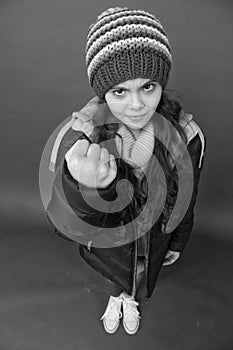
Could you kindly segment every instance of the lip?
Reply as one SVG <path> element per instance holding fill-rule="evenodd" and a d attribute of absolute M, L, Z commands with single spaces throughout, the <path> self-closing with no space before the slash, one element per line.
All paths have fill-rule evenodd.
<path fill-rule="evenodd" d="M 145 116 L 147 114 L 145 113 L 141 115 L 139 115 L 127 116 L 127 118 L 140 118 Z"/>

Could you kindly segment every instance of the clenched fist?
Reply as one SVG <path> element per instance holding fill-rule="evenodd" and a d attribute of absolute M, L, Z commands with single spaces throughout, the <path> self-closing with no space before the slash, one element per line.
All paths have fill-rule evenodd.
<path fill-rule="evenodd" d="M 66 154 L 65 158 L 67 162 L 68 169 L 73 178 L 82 184 L 88 187 L 93 188 L 105 188 L 113 181 L 116 176 L 117 172 L 117 168 L 115 159 L 113 155 L 109 153 L 107 149 L 101 147 L 95 143 L 90 144 L 87 140 L 78 140 L 69 150 Z"/>

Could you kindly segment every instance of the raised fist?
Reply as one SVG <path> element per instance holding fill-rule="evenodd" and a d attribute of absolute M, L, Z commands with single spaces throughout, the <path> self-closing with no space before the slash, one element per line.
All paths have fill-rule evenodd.
<path fill-rule="evenodd" d="M 113 181 L 116 176 L 117 172 L 117 168 L 115 159 L 113 155 L 109 153 L 107 149 L 101 147 L 95 143 L 90 144 L 87 140 L 78 140 L 69 150 L 66 154 L 65 158 L 67 162 L 68 169 L 70 173 L 75 180 L 88 187 L 93 188 L 105 188 Z"/>

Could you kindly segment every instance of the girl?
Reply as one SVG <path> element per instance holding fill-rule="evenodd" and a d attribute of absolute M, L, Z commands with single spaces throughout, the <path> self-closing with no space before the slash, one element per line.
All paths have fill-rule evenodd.
<path fill-rule="evenodd" d="M 144 11 L 118 7 L 109 9 L 100 14 L 95 23 L 91 25 L 88 33 L 86 49 L 86 60 L 89 82 L 96 95 L 81 111 L 73 113 L 72 118 L 60 131 L 54 144 L 51 159 L 50 170 L 56 173 L 51 200 L 47 209 L 47 215 L 59 234 L 66 238 L 76 241 L 80 238 L 79 250 L 82 257 L 91 267 L 103 275 L 110 294 L 106 309 L 101 318 L 105 331 L 112 334 L 116 331 L 122 317 L 124 330 L 129 334 L 135 334 L 139 327 L 141 317 L 138 309 L 137 292 L 143 280 L 146 301 L 150 298 L 155 287 L 159 272 L 162 266 L 172 264 L 179 258 L 189 239 L 193 225 L 194 213 L 200 175 L 203 165 L 203 157 L 205 146 L 205 138 L 200 128 L 192 119 L 192 115 L 184 113 L 178 98 L 170 91 L 166 89 L 172 62 L 171 49 L 166 33 L 159 20 L 153 15 Z M 177 200 L 179 189 L 179 167 L 185 164 L 185 154 L 190 159 L 193 181 L 189 186 L 190 196 L 185 210 L 176 226 L 169 230 L 168 223 Z M 70 229 L 72 215 L 79 219 L 79 224 Z M 64 214 L 66 204 L 73 211 L 71 216 Z M 62 207 L 61 201 L 62 195 L 65 200 Z M 187 153 L 182 147 L 182 143 L 187 149 Z"/>

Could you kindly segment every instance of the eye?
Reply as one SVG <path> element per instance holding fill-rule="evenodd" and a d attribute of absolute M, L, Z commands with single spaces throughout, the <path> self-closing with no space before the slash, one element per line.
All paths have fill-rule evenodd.
<path fill-rule="evenodd" d="M 154 83 L 149 83 L 143 86 L 143 90 L 146 92 L 150 92 L 154 90 L 156 86 L 156 84 Z"/>
<path fill-rule="evenodd" d="M 118 90 L 114 90 L 112 93 L 117 96 L 123 96 L 125 94 L 125 90 L 123 89 L 116 89 Z"/>

